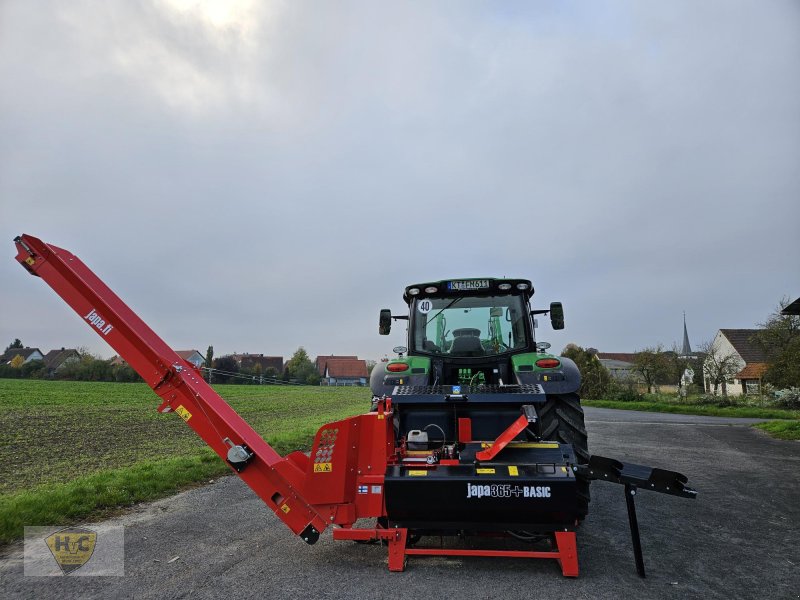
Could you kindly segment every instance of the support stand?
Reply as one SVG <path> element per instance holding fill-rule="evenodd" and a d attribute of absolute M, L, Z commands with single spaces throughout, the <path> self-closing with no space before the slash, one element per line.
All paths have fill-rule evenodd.
<path fill-rule="evenodd" d="M 467 556 L 552 559 L 557 560 L 565 577 L 577 577 L 579 572 L 576 537 L 575 531 L 554 531 L 553 543 L 554 551 L 485 550 L 433 548 L 407 548 L 408 528 L 382 529 L 357 529 L 339 528 L 332 531 L 335 540 L 384 540 L 388 542 L 388 555 L 389 570 L 395 572 L 405 571 L 408 556 Z"/>
<path fill-rule="evenodd" d="M 637 517 L 634 499 L 637 489 L 635 485 L 626 482 L 625 487 L 625 494 L 629 524 L 633 548 L 637 573 L 642 579 L 646 577 L 642 551 Z"/>

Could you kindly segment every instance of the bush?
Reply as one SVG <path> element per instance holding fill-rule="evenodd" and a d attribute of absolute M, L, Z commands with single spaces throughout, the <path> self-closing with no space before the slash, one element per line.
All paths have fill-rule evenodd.
<path fill-rule="evenodd" d="M 608 388 L 605 399 L 626 402 L 633 402 L 643 400 L 643 395 L 639 392 L 635 383 L 628 383 L 612 380 Z"/>
<path fill-rule="evenodd" d="M 787 389 L 776 391 L 768 403 L 768 405 L 778 408 L 792 409 L 795 410 L 800 409 L 800 388 L 796 387 L 792 387 Z"/>

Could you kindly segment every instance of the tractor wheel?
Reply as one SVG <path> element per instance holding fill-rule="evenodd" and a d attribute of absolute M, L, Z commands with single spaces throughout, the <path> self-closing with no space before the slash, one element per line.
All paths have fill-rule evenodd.
<path fill-rule="evenodd" d="M 538 413 L 540 424 L 541 439 L 545 441 L 554 441 L 566 444 L 571 444 L 579 464 L 588 464 L 589 458 L 587 433 L 584 422 L 584 415 L 579 396 L 574 394 L 549 395 L 544 405 L 540 406 Z M 577 476 L 578 506 L 578 512 L 580 521 L 587 515 L 590 498 L 590 480 Z"/>

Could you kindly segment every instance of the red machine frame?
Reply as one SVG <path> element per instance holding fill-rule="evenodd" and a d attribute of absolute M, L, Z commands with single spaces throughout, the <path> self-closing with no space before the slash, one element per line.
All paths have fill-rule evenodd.
<path fill-rule="evenodd" d="M 553 534 L 553 551 L 531 551 L 425 548 L 409 547 L 409 531 L 404 528 L 353 528 L 358 518 L 385 518 L 384 474 L 388 465 L 404 461 L 407 456 L 404 448 L 396 449 L 392 422 L 393 412 L 390 398 L 379 403 L 376 411 L 324 425 L 316 434 L 310 456 L 298 451 L 282 457 L 268 444 L 204 381 L 198 369 L 181 358 L 74 254 L 29 235 L 23 235 L 15 239 L 18 262 L 32 274 L 41 278 L 105 341 L 137 372 L 162 400 L 158 410 L 163 413 L 175 412 L 213 449 L 292 531 L 311 545 L 328 526 L 334 525 L 333 538 L 337 540 L 382 540 L 388 543 L 390 571 L 404 571 L 407 556 L 434 555 L 545 558 L 558 560 L 564 576 L 574 577 L 579 575 L 575 531 L 558 531 Z M 527 422 L 522 415 L 485 455 L 492 456 L 501 450 Z M 459 437 L 470 442 L 472 425 L 467 418 L 459 421 Z"/>

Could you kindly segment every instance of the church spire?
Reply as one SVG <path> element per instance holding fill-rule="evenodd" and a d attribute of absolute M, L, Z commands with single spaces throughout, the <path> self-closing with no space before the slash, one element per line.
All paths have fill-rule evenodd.
<path fill-rule="evenodd" d="M 683 313 L 683 343 L 681 353 L 682 357 L 691 357 L 692 353 L 688 336 L 688 333 L 686 324 L 685 311 Z"/>

